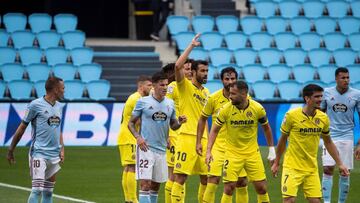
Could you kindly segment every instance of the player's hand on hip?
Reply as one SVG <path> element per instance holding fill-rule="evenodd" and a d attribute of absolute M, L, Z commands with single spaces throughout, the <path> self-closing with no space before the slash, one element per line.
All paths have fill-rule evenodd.
<path fill-rule="evenodd" d="M 279 165 L 278 163 L 273 163 L 271 166 L 271 171 L 273 175 L 274 178 L 275 176 L 275 179 L 278 175 Z"/>
<path fill-rule="evenodd" d="M 9 150 L 7 154 L 7 159 L 10 165 L 13 164 L 15 164 L 16 163 L 15 158 L 13 153 L 14 152 Z"/>
<path fill-rule="evenodd" d="M 138 138 L 137 136 L 137 144 L 142 151 L 146 152 L 149 148 L 146 142 L 143 137 L 139 136 Z"/>
<path fill-rule="evenodd" d="M 191 45 L 195 47 L 197 47 L 201 45 L 202 44 L 198 41 L 200 37 L 200 33 L 196 34 L 196 35 L 192 40 Z"/>
<path fill-rule="evenodd" d="M 182 124 L 187 122 L 187 118 L 186 115 L 182 115 L 178 117 L 179 124 Z"/>
<path fill-rule="evenodd" d="M 339 170 L 341 175 L 344 176 L 349 176 L 350 174 L 350 173 L 347 167 L 343 165 L 339 165 Z"/>
<path fill-rule="evenodd" d="M 200 143 L 196 143 L 196 151 L 198 155 L 202 156 L 202 150 L 203 152 L 202 147 L 203 149 L 201 142 Z"/>

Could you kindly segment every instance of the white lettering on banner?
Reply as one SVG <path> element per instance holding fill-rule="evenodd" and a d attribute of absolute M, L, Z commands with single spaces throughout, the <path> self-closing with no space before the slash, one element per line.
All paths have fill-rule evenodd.
<path fill-rule="evenodd" d="M 22 120 L 25 114 L 26 109 L 28 105 L 27 103 L 12 103 L 11 105 L 15 110 L 17 114 L 20 118 Z M 30 142 L 31 140 L 31 134 L 32 130 L 31 123 L 30 123 L 27 128 L 18 144 L 18 145 L 23 146 L 24 146 Z M 12 138 L 6 143 L 4 144 L 9 145 L 10 145 L 12 140 Z"/>
<path fill-rule="evenodd" d="M 3 103 L 1 104 L 0 105 L 0 146 L 2 146 L 4 144 L 5 140 L 5 135 L 7 127 L 8 118 L 9 116 L 9 112 L 10 104 L 8 103 Z"/>
<path fill-rule="evenodd" d="M 114 103 L 112 113 L 110 126 L 109 131 L 107 146 L 108 145 L 110 146 L 117 145 L 117 140 L 120 132 L 120 128 L 122 117 L 123 110 L 124 106 L 124 103 Z"/>

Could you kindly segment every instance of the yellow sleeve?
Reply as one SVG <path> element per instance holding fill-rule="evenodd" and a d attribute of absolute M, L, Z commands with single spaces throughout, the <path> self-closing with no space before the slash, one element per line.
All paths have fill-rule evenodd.
<path fill-rule="evenodd" d="M 188 83 L 192 83 L 187 79 L 185 77 L 182 81 L 178 82 L 176 82 L 176 83 L 179 93 L 182 92 L 186 91 L 186 89 L 188 85 Z"/>
<path fill-rule="evenodd" d="M 209 97 L 209 98 L 206 103 L 204 107 L 203 106 L 202 114 L 203 116 L 208 117 L 212 115 L 213 111 L 213 105 L 214 107 L 213 102 L 214 104 L 213 100 L 214 101 L 213 97 Z"/>
<path fill-rule="evenodd" d="M 329 131 L 330 122 L 328 116 L 325 116 L 324 125 L 322 132 L 323 135 L 329 136 L 330 130 Z"/>
<path fill-rule="evenodd" d="M 264 125 L 268 123 L 268 118 L 267 120 L 266 112 L 264 108 L 265 107 L 260 106 L 260 108 L 258 112 L 258 122 L 262 125 Z"/>
<path fill-rule="evenodd" d="M 229 108 L 222 108 L 219 112 L 217 118 L 215 122 L 216 125 L 221 126 L 225 123 L 227 115 L 227 111 L 228 113 L 227 109 Z"/>
<path fill-rule="evenodd" d="M 292 130 L 292 121 L 291 117 L 289 113 L 286 113 L 285 117 L 283 119 L 281 126 L 280 131 L 286 134 L 290 134 L 291 128 Z"/>

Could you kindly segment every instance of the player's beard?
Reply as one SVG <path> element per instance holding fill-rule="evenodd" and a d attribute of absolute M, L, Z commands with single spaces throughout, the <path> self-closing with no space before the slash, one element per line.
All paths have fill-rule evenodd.
<path fill-rule="evenodd" d="M 206 84 L 207 82 L 207 76 L 201 77 L 197 75 L 196 78 L 197 82 L 199 82 L 201 84 Z"/>

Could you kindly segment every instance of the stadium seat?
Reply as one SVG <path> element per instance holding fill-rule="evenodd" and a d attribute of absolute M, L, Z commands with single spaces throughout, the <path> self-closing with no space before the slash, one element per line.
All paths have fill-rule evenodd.
<path fill-rule="evenodd" d="M 252 91 L 253 89 L 255 99 L 264 100 L 271 100 L 275 99 L 274 97 L 276 88 L 276 84 L 271 81 L 258 81 L 252 84 Z"/>
<path fill-rule="evenodd" d="M 53 47 L 58 47 L 61 39 L 61 35 L 57 33 L 58 32 L 51 30 L 53 31 L 43 31 L 37 34 L 36 37 L 37 40 L 40 48 L 44 50 Z"/>
<path fill-rule="evenodd" d="M 298 36 L 298 38 L 300 43 L 300 47 L 306 51 L 309 51 L 316 48 L 320 48 L 321 42 L 321 38 L 317 33 L 311 32 L 307 32 L 309 33 L 304 33 Z"/>
<path fill-rule="evenodd" d="M 223 36 L 218 32 L 205 32 L 207 33 L 203 33 L 200 37 L 200 40 L 202 45 L 204 49 L 210 51 L 212 49 L 216 48 L 220 48 L 222 44 L 223 40 Z"/>
<path fill-rule="evenodd" d="M 302 87 L 301 83 L 291 80 L 287 80 L 289 81 L 283 81 L 278 84 L 277 87 L 278 88 L 281 99 L 283 99 L 289 101 L 300 101 L 303 99 L 299 96 L 301 95 Z"/>
<path fill-rule="evenodd" d="M 167 22 L 166 23 L 169 31 L 171 35 L 175 35 L 181 32 L 187 32 L 189 27 L 189 19 L 185 16 L 178 16 L 172 15 L 167 18 Z"/>
<path fill-rule="evenodd" d="M 78 80 L 71 80 L 69 81 L 65 81 L 64 86 L 65 84 L 65 89 L 64 98 L 68 100 L 84 100 L 83 94 L 85 86 L 86 85 L 82 82 Z"/>
<path fill-rule="evenodd" d="M 313 49 L 308 52 L 308 56 L 312 65 L 316 67 L 318 67 L 322 65 L 326 65 L 330 63 L 331 56 L 331 52 L 325 49 L 320 49 L 321 48 L 317 49 Z"/>
<path fill-rule="evenodd" d="M 73 65 L 69 64 L 58 64 L 53 67 L 52 71 L 54 75 L 55 76 L 60 78 L 64 80 L 65 81 L 73 80 L 75 79 L 76 69 Z"/>
<path fill-rule="evenodd" d="M 84 64 L 80 66 L 79 66 L 77 70 L 80 76 L 81 81 L 85 82 L 86 83 L 93 80 L 99 80 L 102 72 L 102 68 L 100 64 L 94 63 L 90 64 Z"/>
<path fill-rule="evenodd" d="M 218 66 L 222 64 L 229 64 L 231 62 L 232 56 L 232 52 L 225 48 L 215 48 L 217 49 L 212 49 L 209 53 L 209 55 L 211 62 L 214 66 Z"/>
<path fill-rule="evenodd" d="M 270 17 L 265 19 L 265 23 L 267 31 L 269 34 L 274 35 L 279 33 L 284 32 L 287 30 L 288 23 L 286 19 L 278 16 L 274 17 Z"/>
<path fill-rule="evenodd" d="M 301 83 L 303 83 L 309 81 L 314 80 L 314 78 L 316 71 L 314 67 L 310 65 L 306 64 L 302 65 L 299 65 L 295 66 L 292 68 L 292 72 L 294 76 L 295 80 Z"/>
<path fill-rule="evenodd" d="M 348 39 L 349 43 L 352 49 L 356 51 L 360 51 L 360 33 L 354 33 L 350 35 L 349 34 Z"/>
<path fill-rule="evenodd" d="M 297 41 L 297 37 L 293 34 L 288 32 L 284 32 L 274 35 L 274 37 L 275 42 L 277 49 L 283 51 L 290 48 L 295 48 L 296 46 Z"/>
<path fill-rule="evenodd" d="M 347 66 L 348 70 L 349 70 L 350 80 L 351 83 L 356 83 L 360 82 L 360 76 L 359 78 L 360 72 L 360 65 L 358 64 L 353 64 L 355 65 L 351 65 Z"/>
<path fill-rule="evenodd" d="M 352 13 L 354 17 L 360 17 L 360 1 L 352 1 L 350 5 L 351 5 L 351 7 Z"/>
<path fill-rule="evenodd" d="M 92 49 L 90 48 L 85 47 L 81 48 L 78 48 L 72 49 L 70 53 L 72 61 L 75 66 L 79 66 L 80 65 L 92 63 L 94 53 Z"/>
<path fill-rule="evenodd" d="M 358 82 L 353 84 L 350 86 L 356 89 L 360 90 L 360 82 Z"/>
<path fill-rule="evenodd" d="M 49 14 L 45 13 L 34 13 L 30 15 L 29 14 L 29 19 L 28 19 L 31 30 L 34 33 L 38 33 L 42 31 L 47 31 L 51 30 L 52 22 L 52 18 Z"/>
<path fill-rule="evenodd" d="M 43 96 L 46 95 L 46 91 L 45 86 L 46 80 L 40 80 L 42 81 L 38 81 L 34 83 L 34 86 L 37 97 L 38 98 Z"/>
<path fill-rule="evenodd" d="M 194 37 L 195 37 L 195 33 L 191 32 L 180 32 L 173 36 L 174 40 L 175 38 L 176 45 L 178 50 L 181 51 L 185 50 Z"/>
<path fill-rule="evenodd" d="M 326 3 L 326 7 L 328 11 L 329 16 L 333 18 L 341 18 L 346 16 L 348 12 L 349 6 L 350 5 L 346 2 L 342 0 L 334 0 Z"/>
<path fill-rule="evenodd" d="M 333 52 L 334 60 L 335 58 L 335 63 L 340 67 L 345 67 L 349 65 L 355 64 L 357 60 L 357 53 L 350 49 L 345 49 L 346 48 L 342 49 L 338 49 Z"/>
<path fill-rule="evenodd" d="M 265 48 L 267 49 L 263 49 L 258 52 L 259 57 L 262 65 L 264 66 L 268 66 L 280 63 L 282 58 L 282 52 L 277 49 L 273 48 Z"/>
<path fill-rule="evenodd" d="M 250 35 L 257 32 L 261 32 L 263 24 L 262 19 L 255 16 L 245 16 L 240 19 L 240 23 L 241 23 L 242 30 L 245 34 Z"/>
<path fill-rule="evenodd" d="M 303 5 L 304 15 L 309 18 L 317 18 L 322 16 L 324 11 L 324 3 L 320 1 L 316 0 L 308 0 L 304 1 L 302 5 Z"/>
<path fill-rule="evenodd" d="M 239 49 L 234 52 L 234 57 L 237 65 L 241 67 L 246 66 L 244 65 L 254 64 L 256 62 L 257 56 L 257 52 L 252 49 L 248 48 L 243 48 L 245 49 Z"/>
<path fill-rule="evenodd" d="M 4 30 L 0 30 L 0 47 L 4 47 L 8 46 L 10 35 Z"/>
<path fill-rule="evenodd" d="M 358 18 L 347 16 L 349 17 L 346 17 L 338 19 L 338 23 L 341 31 L 344 35 L 348 35 L 354 33 L 358 33 L 360 28 L 360 19 Z"/>
<path fill-rule="evenodd" d="M 254 5 L 256 13 L 257 16 L 261 18 L 265 18 L 265 19 L 270 17 L 275 16 L 276 11 L 278 6 L 277 5 L 275 2 L 268 0 L 270 1 L 265 1 L 265 0 L 263 1 L 257 1 Z"/>
<path fill-rule="evenodd" d="M 337 66 L 333 65 L 325 65 L 318 67 L 317 71 L 320 79 L 320 80 L 326 83 L 330 83 L 335 81 L 335 71 L 337 68 Z"/>
<path fill-rule="evenodd" d="M 17 31 L 21 30 L 25 30 L 25 29 L 27 22 L 27 17 L 22 13 L 8 13 L 3 16 L 3 21 L 7 32 L 11 33 Z"/>
<path fill-rule="evenodd" d="M 17 100 L 30 100 L 32 99 L 31 96 L 33 85 L 31 82 L 24 80 L 13 80 L 8 83 L 8 88 L 10 92 L 11 98 Z"/>
<path fill-rule="evenodd" d="M 224 37 L 227 47 L 229 50 L 234 51 L 240 48 L 245 48 L 247 43 L 247 35 L 244 34 L 240 32 L 231 32 L 227 34 Z"/>
<path fill-rule="evenodd" d="M 98 80 L 94 81 L 91 81 L 86 84 L 86 86 L 89 96 L 90 99 L 95 100 L 116 100 L 113 98 L 109 97 L 109 94 L 111 86 L 109 81 L 105 80 Z"/>
<path fill-rule="evenodd" d="M 0 66 L 0 70 L 2 74 L 3 80 L 7 82 L 14 80 L 20 80 L 23 78 L 24 70 L 23 66 L 21 64 L 15 63 L 8 63 Z"/>
<path fill-rule="evenodd" d="M 219 32 L 223 35 L 227 34 L 228 33 L 238 31 L 239 24 L 239 20 L 236 16 L 226 15 L 221 15 L 217 17 L 216 18 L 216 25 Z"/>
<path fill-rule="evenodd" d="M 210 64 L 209 63 L 208 70 L 208 80 L 212 80 L 220 78 L 219 77 L 218 72 L 216 67 Z"/>
<path fill-rule="evenodd" d="M 326 48 L 331 51 L 333 51 L 337 49 L 344 48 L 347 40 L 346 36 L 338 32 L 333 32 L 335 33 L 329 33 L 323 36 L 323 40 L 325 43 Z"/>
<path fill-rule="evenodd" d="M 286 0 L 279 2 L 279 8 L 281 16 L 287 18 L 293 18 L 298 16 L 300 12 L 301 8 L 301 4 L 298 2 L 294 0 Z"/>
<path fill-rule="evenodd" d="M 221 81 L 219 80 L 209 80 L 204 86 L 209 89 L 209 90 L 211 94 L 224 87 L 223 86 L 223 85 Z"/>
<path fill-rule="evenodd" d="M 336 30 L 336 20 L 334 18 L 328 17 L 321 17 L 314 20 L 314 22 L 315 28 L 317 33 L 321 35 L 324 35 L 328 33 L 335 32 Z"/>
<path fill-rule="evenodd" d="M 0 81 L 0 100 L 2 100 L 6 99 L 5 96 L 6 87 L 6 83 L 2 81 Z"/>
<path fill-rule="evenodd" d="M 195 33 L 199 33 L 210 32 L 214 30 L 214 24 L 215 26 L 214 18 L 211 16 L 206 15 L 202 15 L 200 16 L 193 16 L 192 21 L 192 26 Z"/>
<path fill-rule="evenodd" d="M 45 64 L 39 63 L 35 64 L 30 64 L 29 66 L 25 67 L 27 73 L 30 81 L 33 82 L 35 82 L 43 80 L 47 80 L 49 76 L 50 72 L 50 67 Z"/>
<path fill-rule="evenodd" d="M 277 83 L 284 81 L 289 80 L 289 77 L 291 73 L 291 69 L 287 65 L 281 64 L 274 64 L 276 65 L 272 65 L 267 68 L 267 72 L 271 81 Z"/>
<path fill-rule="evenodd" d="M 266 72 L 265 73 L 265 69 L 262 65 L 258 64 L 250 64 L 252 65 L 247 65 L 242 68 L 242 72 L 246 81 L 250 83 L 263 80 Z"/>
<path fill-rule="evenodd" d="M 62 34 L 63 44 L 64 42 L 64 47 L 69 50 L 73 49 L 75 48 L 84 47 L 85 43 L 85 38 L 86 40 L 85 34 L 84 32 L 77 30 L 75 31 L 69 31 Z"/>
<path fill-rule="evenodd" d="M 15 49 L 20 49 L 24 47 L 32 47 L 34 43 L 35 38 L 35 34 L 34 34 L 30 31 L 22 30 L 24 31 L 16 31 L 11 34 L 11 36 L 14 46 Z"/>
<path fill-rule="evenodd" d="M 299 35 L 306 32 L 310 32 L 311 30 L 312 25 L 310 19 L 306 17 L 294 17 L 296 18 L 292 18 L 289 22 L 291 27 L 291 31 L 296 35 Z"/>
<path fill-rule="evenodd" d="M 11 63 L 15 62 L 16 56 L 16 52 L 13 48 L 7 47 L 0 47 L 0 65 L 3 64 L 7 63 Z"/>
<path fill-rule="evenodd" d="M 33 47 L 24 47 L 26 48 L 22 48 L 19 50 L 19 54 L 22 65 L 26 66 L 33 63 L 40 63 L 42 59 L 42 52 L 39 48 Z"/>
<path fill-rule="evenodd" d="M 208 51 L 205 50 L 201 47 L 197 47 L 193 49 L 190 53 L 189 58 L 196 60 L 208 60 Z"/>
<path fill-rule="evenodd" d="M 253 49 L 258 51 L 265 48 L 270 48 L 273 42 L 273 38 L 270 34 L 261 32 L 257 32 L 259 33 L 254 33 L 249 36 L 249 38 L 251 45 Z"/>
<path fill-rule="evenodd" d="M 68 50 L 67 52 L 64 48 L 56 47 L 52 47 L 54 48 L 49 48 L 45 50 L 45 55 L 47 62 L 48 65 L 53 66 L 57 64 L 65 63 L 67 62 L 68 54 Z"/>
<path fill-rule="evenodd" d="M 77 27 L 78 20 L 76 16 L 72 14 L 68 14 L 62 13 L 54 16 L 54 21 L 55 27 L 58 33 L 62 34 L 69 31 L 75 31 Z"/>
<path fill-rule="evenodd" d="M 283 53 L 285 60 L 286 64 L 291 67 L 296 65 L 303 64 L 304 64 L 307 56 L 307 52 L 300 48 L 292 48 L 284 51 Z"/>

